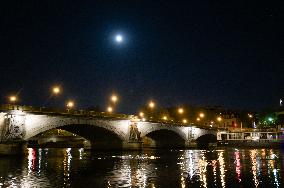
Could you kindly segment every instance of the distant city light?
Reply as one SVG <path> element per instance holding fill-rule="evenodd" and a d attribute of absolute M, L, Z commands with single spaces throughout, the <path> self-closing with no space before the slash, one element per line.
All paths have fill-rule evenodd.
<path fill-rule="evenodd" d="M 139 115 L 140 117 L 144 117 L 144 113 L 142 112 L 140 112 Z"/>
<path fill-rule="evenodd" d="M 200 121 L 200 118 L 199 117 L 195 120 Z"/>
<path fill-rule="evenodd" d="M 182 120 L 183 123 L 187 123 L 187 120 L 185 119 Z"/>
<path fill-rule="evenodd" d="M 167 120 L 168 119 L 167 116 L 163 116 L 163 120 Z"/>
<path fill-rule="evenodd" d="M 204 118 L 205 117 L 204 113 L 200 113 L 199 116 L 199 117 Z"/>
<path fill-rule="evenodd" d="M 268 121 L 272 122 L 273 120 L 274 119 L 270 117 L 269 116 Z"/>
<path fill-rule="evenodd" d="M 222 118 L 221 117 L 217 117 L 217 121 L 220 121 L 218 122 L 222 121 Z"/>

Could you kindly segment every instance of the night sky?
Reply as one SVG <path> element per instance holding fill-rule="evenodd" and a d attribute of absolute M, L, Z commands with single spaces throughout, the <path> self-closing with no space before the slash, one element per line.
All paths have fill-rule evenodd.
<path fill-rule="evenodd" d="M 74 99 L 78 108 L 100 105 L 104 109 L 110 96 L 114 92 L 120 96 L 118 111 L 126 113 L 135 113 L 141 105 L 152 99 L 160 106 L 172 106 L 184 104 L 210 106 L 218 105 L 230 108 L 241 108 L 257 110 L 278 105 L 280 96 L 284 96 L 284 2 L 271 0 L 263 1 L 230 1 L 226 0 L 190 1 L 186 3 L 177 3 L 162 1 L 83 1 L 44 1 L 8 1 L 0 3 L 0 91 L 1 103 L 7 103 L 7 97 L 11 94 L 18 93 L 21 104 L 41 106 L 45 105 L 64 106 L 66 99 Z M 51 87 L 56 84 L 61 84 L 64 90 L 60 97 L 54 98 L 49 98 Z M 123 42 L 119 44 L 113 39 L 118 32 L 124 37 Z"/>

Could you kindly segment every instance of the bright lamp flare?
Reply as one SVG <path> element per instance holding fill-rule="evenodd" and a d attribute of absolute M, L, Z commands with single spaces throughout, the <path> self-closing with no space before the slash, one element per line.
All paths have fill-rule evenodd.
<path fill-rule="evenodd" d="M 113 112 L 113 108 L 109 106 L 107 109 L 108 110 L 106 111 L 110 113 Z"/>
<path fill-rule="evenodd" d="M 59 94 L 60 93 L 60 89 L 57 85 L 56 87 L 54 87 L 52 91 L 53 91 L 54 94 Z"/>
<path fill-rule="evenodd" d="M 72 101 L 68 101 L 67 104 L 68 109 L 69 108 L 73 108 L 74 106 L 74 102 Z"/>
<path fill-rule="evenodd" d="M 140 117 L 144 117 L 144 113 L 142 112 L 140 112 L 139 115 Z"/>
<path fill-rule="evenodd" d="M 217 121 L 221 122 L 219 121 L 222 121 L 222 119 L 223 118 L 219 117 L 218 116 Z"/>
<path fill-rule="evenodd" d="M 10 102 L 14 102 L 17 101 L 17 97 L 15 96 L 10 96 L 9 98 Z"/>
<path fill-rule="evenodd" d="M 118 34 L 118 36 L 117 34 L 115 38 L 116 42 L 120 43 L 124 40 L 123 39 L 122 35 Z"/>
<path fill-rule="evenodd" d="M 183 123 L 187 123 L 187 120 L 185 119 L 182 120 Z"/>
<path fill-rule="evenodd" d="M 204 116 L 204 113 L 201 113 L 198 115 L 202 118 L 204 118 L 205 114 Z"/>
<path fill-rule="evenodd" d="M 179 114 L 183 114 L 184 111 L 183 108 L 179 108 L 178 111 Z"/>
<path fill-rule="evenodd" d="M 116 95 L 112 95 L 111 97 L 111 101 L 115 103 L 116 101 L 117 103 L 118 97 Z"/>
<path fill-rule="evenodd" d="M 151 108 L 154 108 L 155 107 L 155 103 L 151 101 L 149 104 L 150 109 Z"/>
<path fill-rule="evenodd" d="M 163 116 L 163 120 L 167 120 L 168 119 L 167 116 Z"/>

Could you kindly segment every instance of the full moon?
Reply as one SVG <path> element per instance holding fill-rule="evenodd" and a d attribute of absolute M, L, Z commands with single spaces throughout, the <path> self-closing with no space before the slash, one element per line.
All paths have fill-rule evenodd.
<path fill-rule="evenodd" d="M 115 39 L 116 41 L 116 42 L 120 43 L 124 40 L 123 39 L 122 35 L 116 35 Z"/>

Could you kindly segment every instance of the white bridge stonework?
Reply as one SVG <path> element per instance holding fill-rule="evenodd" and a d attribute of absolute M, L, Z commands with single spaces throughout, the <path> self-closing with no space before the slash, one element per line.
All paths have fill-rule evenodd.
<path fill-rule="evenodd" d="M 150 133 L 161 130 L 166 130 L 176 134 L 186 142 L 191 142 L 206 134 L 218 135 L 216 130 L 204 129 L 191 126 L 180 126 L 161 123 L 143 122 L 138 120 L 101 117 L 88 116 L 68 115 L 59 115 L 27 112 L 19 110 L 11 110 L 9 111 L 2 111 L 0 114 L 0 143 L 22 141 L 26 141 L 39 134 L 52 129 L 70 125 L 79 126 L 87 125 L 102 128 L 109 131 L 118 137 L 124 143 L 137 141 L 141 143 L 144 137 L 146 137 Z M 172 140 L 169 137 L 169 142 Z"/>

